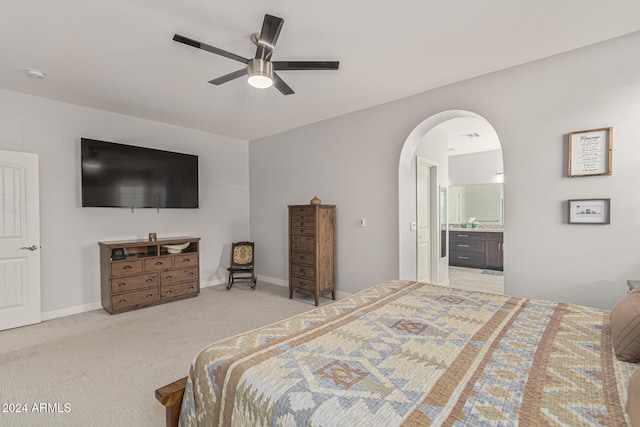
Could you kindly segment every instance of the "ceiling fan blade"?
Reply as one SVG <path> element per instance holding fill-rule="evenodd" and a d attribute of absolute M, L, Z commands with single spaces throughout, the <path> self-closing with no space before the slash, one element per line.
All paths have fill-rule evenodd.
<path fill-rule="evenodd" d="M 244 68 L 231 73 L 230 73 L 209 81 L 209 83 L 216 85 L 219 85 L 240 77 L 247 75 L 247 70 L 248 69 Z"/>
<path fill-rule="evenodd" d="M 337 70 L 339 67 L 339 61 L 272 61 L 273 66 L 274 70 L 278 71 L 287 70 Z"/>
<path fill-rule="evenodd" d="M 283 95 L 287 95 L 294 94 L 294 92 L 274 71 L 273 75 L 274 85 Z"/>
<path fill-rule="evenodd" d="M 223 56 L 228 58 L 245 64 L 248 63 L 249 59 L 240 56 L 224 50 L 215 47 L 202 42 L 197 41 L 181 35 L 175 33 L 173 40 L 187 45 L 207 51 L 216 54 Z"/>
<path fill-rule="evenodd" d="M 267 14 L 265 15 L 261 32 L 257 41 L 257 48 L 255 58 L 258 59 L 262 59 L 268 61 L 271 57 L 284 22 L 282 18 L 277 17 Z"/>

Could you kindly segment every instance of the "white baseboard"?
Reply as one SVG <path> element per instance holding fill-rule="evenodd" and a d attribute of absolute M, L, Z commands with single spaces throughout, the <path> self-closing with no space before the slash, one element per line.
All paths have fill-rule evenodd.
<path fill-rule="evenodd" d="M 41 320 L 45 321 L 67 316 L 95 310 L 103 308 L 101 302 L 92 303 L 69 307 L 61 309 L 44 312 L 41 315 Z M 289 285 L 288 281 L 267 276 L 257 275 L 258 280 L 259 280 L 279 286 L 288 287 Z M 217 277 L 212 280 L 207 281 L 200 284 L 201 289 L 213 286 L 226 285 L 227 281 L 227 278 L 221 277 Z M 338 291 L 335 296 L 339 299 L 347 297 L 352 294 Z"/>
<path fill-rule="evenodd" d="M 287 287 L 289 286 L 289 282 L 286 280 L 279 279 L 267 276 L 261 275 L 257 275 L 257 279 L 265 282 L 280 286 Z"/>
<path fill-rule="evenodd" d="M 227 278 L 226 278 L 216 277 L 218 278 L 214 278 L 214 280 L 210 280 L 205 282 L 201 282 L 200 285 L 200 289 L 205 288 L 213 286 L 224 285 L 222 284 L 226 285 L 227 283 Z"/>
<path fill-rule="evenodd" d="M 67 316 L 95 310 L 103 308 L 101 302 L 92 303 L 69 307 L 61 309 L 44 312 L 41 313 L 41 320 L 45 321 Z M 201 282 L 200 287 L 203 288 L 225 284 L 227 283 L 227 278 L 217 277 L 212 280 L 204 282 Z"/>
<path fill-rule="evenodd" d="M 259 275 L 257 275 L 258 280 L 259 280 L 276 285 L 280 286 L 287 287 L 289 286 L 289 282 L 286 280 L 279 279 L 267 276 Z M 337 291 L 336 294 L 336 298 L 339 299 L 343 299 L 353 294 L 349 293 Z"/>
<path fill-rule="evenodd" d="M 44 312 L 41 313 L 41 320 L 45 321 L 57 318 L 81 313 L 98 309 L 102 308 L 101 302 L 95 302 L 93 303 L 80 305 L 66 308 Z"/>

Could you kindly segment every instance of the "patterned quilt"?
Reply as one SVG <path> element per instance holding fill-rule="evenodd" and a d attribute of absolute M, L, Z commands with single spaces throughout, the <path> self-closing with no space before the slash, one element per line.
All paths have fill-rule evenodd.
<path fill-rule="evenodd" d="M 636 365 L 617 361 L 612 350 L 608 312 L 575 305 L 467 291 L 415 282 L 389 281 L 334 303 L 265 327 L 214 343 L 203 350 L 192 365 L 182 405 L 180 424 L 184 426 L 476 426 L 551 425 L 574 426 L 624 426 L 630 424 L 624 409 L 627 381 Z"/>

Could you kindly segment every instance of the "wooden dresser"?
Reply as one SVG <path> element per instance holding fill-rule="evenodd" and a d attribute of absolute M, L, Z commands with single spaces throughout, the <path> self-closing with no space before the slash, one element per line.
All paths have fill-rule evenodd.
<path fill-rule="evenodd" d="M 102 305 L 109 313 L 114 314 L 191 297 L 198 296 L 200 287 L 199 274 L 199 237 L 176 237 L 154 241 L 142 240 L 99 242 L 101 262 L 101 295 Z M 164 245 L 176 245 L 178 244 L 189 244 L 179 253 L 170 253 Z M 119 253 L 126 253 L 125 259 L 117 259 Z"/>
<path fill-rule="evenodd" d="M 311 205 L 289 205 L 289 298 L 293 298 L 293 292 L 314 296 L 317 307 L 320 295 L 331 293 L 333 299 L 335 300 L 335 221 L 336 206 L 332 205 Z"/>

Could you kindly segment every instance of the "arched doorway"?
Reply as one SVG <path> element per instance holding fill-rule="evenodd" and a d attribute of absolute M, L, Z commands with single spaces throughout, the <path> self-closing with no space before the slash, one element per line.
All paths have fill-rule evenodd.
<path fill-rule="evenodd" d="M 410 134 L 404 143 L 399 162 L 399 278 L 406 280 L 417 280 L 418 265 L 417 234 L 415 229 L 416 213 L 416 156 L 424 156 L 424 146 L 443 140 L 447 141 L 448 137 L 447 122 L 451 123 L 457 119 L 474 119 L 483 123 L 484 127 L 492 132 L 497 140 L 493 127 L 481 116 L 473 112 L 462 110 L 449 110 L 434 115 L 421 122 Z M 438 271 L 434 273 L 432 283 L 446 282 L 447 276 L 448 258 L 441 255 L 447 251 L 442 246 L 440 237 L 447 235 L 439 232 L 432 235 L 437 238 L 438 245 L 432 244 L 431 265 L 435 265 Z M 436 155 L 432 153 L 426 157 L 439 157 L 440 162 L 446 164 L 440 166 L 441 173 L 438 178 L 439 184 L 435 188 L 445 188 L 449 185 L 448 174 L 448 155 L 445 143 L 444 153 L 441 147 Z M 438 159 L 430 158 L 437 163 Z M 447 195 L 444 190 L 442 195 Z"/>

